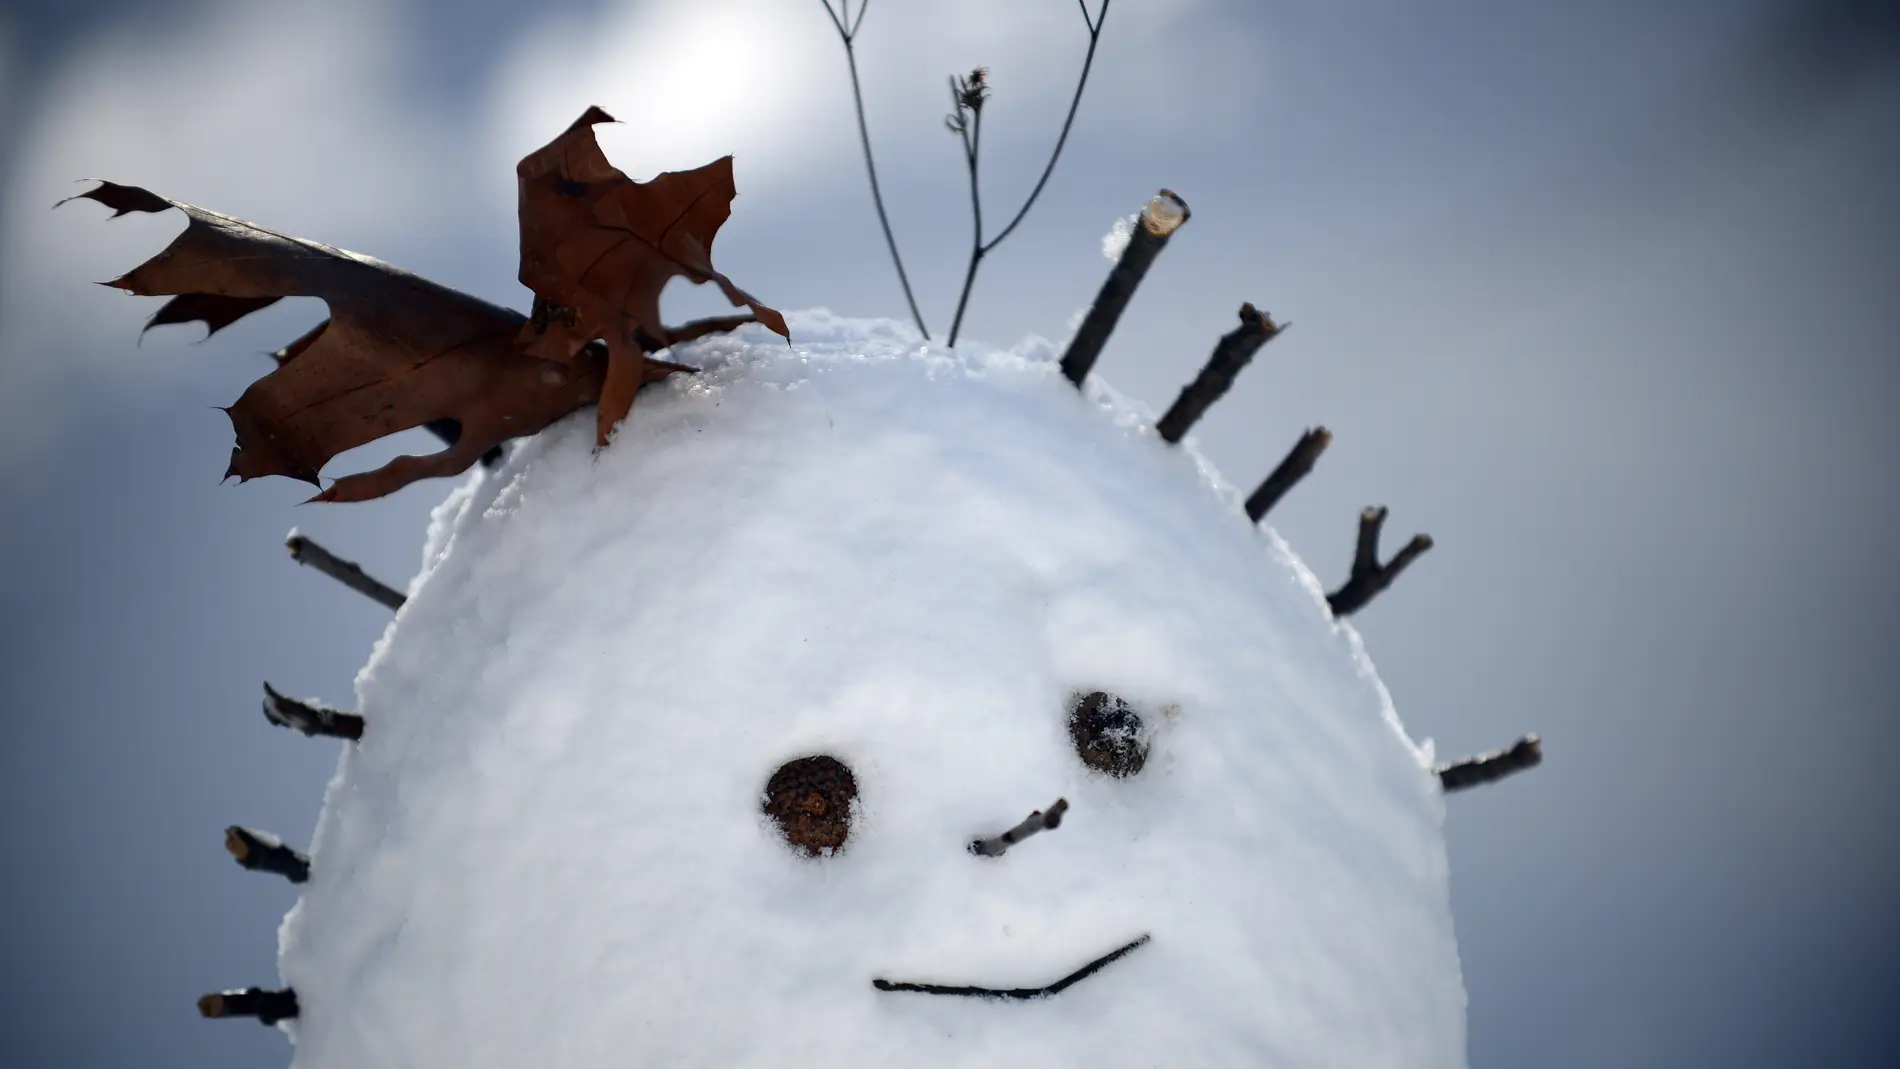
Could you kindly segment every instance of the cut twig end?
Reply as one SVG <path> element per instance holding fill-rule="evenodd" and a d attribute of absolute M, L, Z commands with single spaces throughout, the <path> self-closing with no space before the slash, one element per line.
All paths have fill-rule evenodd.
<path fill-rule="evenodd" d="M 1016 826 L 995 837 L 975 840 L 969 846 L 970 852 L 985 857 L 1000 857 L 1011 847 L 1039 832 L 1058 828 L 1070 804 L 1063 798 L 1059 798 L 1047 811 L 1036 810 Z"/>
<path fill-rule="evenodd" d="M 1250 521 L 1257 523 L 1277 504 L 1280 499 L 1311 471 L 1319 457 L 1331 443 L 1333 433 L 1321 425 L 1306 431 L 1276 468 L 1247 499 L 1245 508 Z"/>
<path fill-rule="evenodd" d="M 322 735 L 353 741 L 359 741 L 364 734 L 365 722 L 361 716 L 314 703 L 295 700 L 275 690 L 269 683 L 264 682 L 263 713 L 270 723 L 297 731 L 306 736 Z"/>
<path fill-rule="evenodd" d="M 310 869 L 310 858 L 288 846 L 278 837 L 268 832 L 240 826 L 231 826 L 226 829 L 225 838 L 226 849 L 245 870 L 267 872 L 282 876 L 293 883 L 300 884 L 308 881 Z"/>
<path fill-rule="evenodd" d="M 1270 315 L 1245 302 L 1238 311 L 1239 326 L 1221 337 L 1209 358 L 1194 380 L 1184 387 L 1175 401 L 1155 427 L 1161 438 L 1171 444 L 1178 443 L 1211 406 L 1227 393 L 1240 373 L 1263 345 L 1282 330 Z"/>
<path fill-rule="evenodd" d="M 1148 232 L 1158 237 L 1168 237 L 1191 218 L 1191 210 L 1185 201 L 1171 189 L 1163 188 L 1143 206 L 1139 215 L 1140 223 Z"/>
<path fill-rule="evenodd" d="M 1507 748 L 1458 760 L 1434 769 L 1444 791 L 1448 793 L 1486 784 L 1538 766 L 1542 761 L 1541 737 L 1531 732 Z"/>
<path fill-rule="evenodd" d="M 294 561 L 313 568 L 393 610 L 399 609 L 406 600 L 405 595 L 369 576 L 356 563 L 339 558 L 317 543 L 293 528 L 286 537 L 285 546 Z M 311 500 L 329 500 L 328 491 Z"/>
<path fill-rule="evenodd" d="M 253 1017 L 268 1026 L 300 1015 L 295 990 L 288 988 L 278 990 L 251 987 L 207 994 L 197 1000 L 197 1007 L 202 1017 L 209 1019 Z"/>

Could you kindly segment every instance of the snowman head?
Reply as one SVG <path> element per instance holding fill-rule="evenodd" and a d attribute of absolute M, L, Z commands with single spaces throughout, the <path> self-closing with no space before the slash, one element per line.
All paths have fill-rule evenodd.
<path fill-rule="evenodd" d="M 1431 1066 L 1463 1064 L 1463 995 L 1447 900 L 1439 794 L 1351 631 L 1334 624 L 1317 582 L 1274 535 L 1248 523 L 1211 467 L 1189 449 L 1162 446 L 1144 414 L 1101 389 L 1078 395 L 1037 344 L 1012 352 L 933 350 L 894 325 L 811 314 L 791 317 L 793 347 L 761 331 L 702 341 L 681 357 L 705 369 L 650 389 L 604 452 L 585 418 L 558 424 L 455 491 L 435 514 L 421 576 L 357 682 L 367 734 L 347 751 L 323 807 L 310 883 L 282 933 L 282 971 L 301 1003 L 298 1066 Z"/>

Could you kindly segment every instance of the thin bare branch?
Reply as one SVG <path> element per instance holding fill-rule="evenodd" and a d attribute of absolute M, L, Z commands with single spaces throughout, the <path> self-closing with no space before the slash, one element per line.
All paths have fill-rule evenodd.
<path fill-rule="evenodd" d="M 400 608 L 406 600 L 403 594 L 367 575 L 358 564 L 339 558 L 317 543 L 293 529 L 286 537 L 285 545 L 293 560 L 313 568 L 393 610 Z"/>
<path fill-rule="evenodd" d="M 234 989 L 205 995 L 198 1000 L 198 1009 L 204 1018 L 222 1018 L 253 1017 L 266 1026 L 274 1025 L 282 1020 L 299 1017 L 299 1005 L 294 989 L 287 988 L 279 990 L 252 987 L 243 989 Z"/>
<path fill-rule="evenodd" d="M 1470 757 L 1466 757 L 1434 769 L 1444 790 L 1448 793 L 1494 782 L 1507 776 L 1536 767 L 1542 762 L 1540 737 L 1535 733 L 1527 735 L 1509 747 Z"/>
<path fill-rule="evenodd" d="M 954 348 L 978 268 L 983 259 L 1016 229 L 1040 195 L 1052 174 L 1068 137 L 1088 80 L 1102 27 L 1111 0 L 1103 0 L 1099 14 L 1091 19 L 1085 0 L 1078 0 L 1090 38 L 1085 59 L 1072 100 L 1051 155 L 1037 182 L 1013 218 L 987 243 L 983 239 L 977 175 L 977 138 L 980 134 L 980 104 L 973 110 L 977 118 L 966 136 L 966 160 L 969 166 L 975 230 L 965 278 L 959 297 L 947 343 Z"/>
<path fill-rule="evenodd" d="M 1244 369 L 1259 349 L 1283 331 L 1284 327 L 1275 323 L 1269 314 L 1259 311 L 1250 303 L 1243 303 L 1238 313 L 1241 324 L 1220 339 L 1207 362 L 1192 382 L 1184 387 L 1171 407 L 1157 424 L 1157 431 L 1165 442 L 1177 443 L 1201 416 L 1230 389 L 1240 371 Z"/>
<path fill-rule="evenodd" d="M 842 13 L 833 10 L 829 0 L 821 0 L 837 31 L 845 50 L 852 87 L 856 117 L 866 166 L 878 219 L 895 267 L 907 304 L 920 333 L 926 341 L 930 340 L 930 334 L 916 303 L 891 227 L 881 194 L 866 119 L 859 72 L 855 58 L 855 39 L 868 6 L 868 0 L 862 0 L 856 20 L 849 19 L 848 0 L 839 0 Z"/>
<path fill-rule="evenodd" d="M 225 842 L 227 850 L 240 866 L 248 870 L 273 873 L 282 876 L 294 884 L 306 883 L 309 877 L 310 861 L 308 856 L 287 846 L 279 837 L 265 831 L 239 826 L 231 826 L 226 829 Z"/>
<path fill-rule="evenodd" d="M 1101 288 L 1061 361 L 1062 372 L 1071 383 L 1080 389 L 1142 279 L 1173 233 L 1192 216 L 1187 204 L 1171 190 L 1161 189 L 1142 210 L 1128 242 Z"/>
<path fill-rule="evenodd" d="M 1099 16 L 1091 21 L 1085 0 L 1078 0 L 1090 37 L 1084 63 L 1072 101 L 1051 156 L 1034 188 L 1014 217 L 983 249 L 986 254 L 1003 241 L 1020 223 L 1039 196 L 1051 175 L 1065 144 L 1085 88 L 1098 42 L 1101 29 L 1108 7 L 1112 0 L 1103 0 Z"/>
<path fill-rule="evenodd" d="M 1384 566 L 1377 561 L 1379 535 L 1388 510 L 1380 506 L 1366 509 L 1361 514 L 1355 556 L 1348 581 L 1338 590 L 1326 596 L 1335 617 L 1344 617 L 1360 610 L 1393 582 L 1406 567 L 1433 545 L 1433 540 L 1426 534 L 1417 534 Z"/>
<path fill-rule="evenodd" d="M 1284 495 L 1309 473 L 1332 439 L 1331 431 L 1322 426 L 1307 430 L 1275 469 L 1246 500 L 1245 509 L 1250 520 L 1258 523 Z"/>
<path fill-rule="evenodd" d="M 1065 799 L 1059 798 L 1047 811 L 1039 810 L 1034 811 L 1016 826 L 995 837 L 975 840 L 970 845 L 971 852 L 986 857 L 1000 857 L 1011 847 L 1039 832 L 1058 828 L 1069 805 Z"/>

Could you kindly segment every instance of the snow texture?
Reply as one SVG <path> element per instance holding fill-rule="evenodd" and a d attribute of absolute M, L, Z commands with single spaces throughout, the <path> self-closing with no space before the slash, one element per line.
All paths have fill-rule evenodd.
<path fill-rule="evenodd" d="M 1130 241 L 1139 216 L 1133 214 L 1116 220 L 1102 240 L 1102 252 L 1105 258 L 1113 262 L 1118 262 Z"/>
<path fill-rule="evenodd" d="M 1464 997 L 1448 904 L 1440 794 L 1350 628 L 1332 622 L 1315 579 L 1270 530 L 1248 525 L 1233 493 L 1192 449 L 1160 443 L 1147 413 L 1095 383 L 1081 396 L 1061 378 L 1046 341 L 1008 352 L 927 347 L 897 323 L 844 320 L 821 311 L 791 317 L 793 345 L 757 329 L 684 347 L 677 357 L 706 369 L 647 390 L 609 449 L 593 452 L 593 413 L 576 413 L 456 490 L 435 514 L 421 575 L 357 681 L 367 737 L 345 750 L 314 836 L 312 880 L 281 931 L 281 974 L 299 993 L 303 1017 L 287 1024 L 302 1069 L 593 1067 L 1444 1067 L 1464 1064 Z M 763 787 L 782 762 L 821 753 L 848 764 L 859 787 L 848 841 L 828 858 L 797 854 L 762 808 Z M 1139 774 L 1116 779 L 1083 766 L 1067 728 L 1074 693 L 1117 693 L 1139 710 L 1150 753 Z M 875 990 L 872 979 L 996 988 L 1044 986 L 1145 933 L 1150 942 L 1058 995 L 1025 1002 Z M 1063 797 L 1071 804 L 1062 824 L 990 859 L 966 849 Z"/>

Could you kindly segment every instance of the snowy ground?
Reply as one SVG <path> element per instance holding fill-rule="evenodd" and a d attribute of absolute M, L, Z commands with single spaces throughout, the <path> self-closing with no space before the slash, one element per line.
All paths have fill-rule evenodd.
<path fill-rule="evenodd" d="M 916 344 L 904 327 L 813 313 L 791 317 L 793 345 L 759 330 L 688 346 L 675 358 L 707 369 L 646 391 L 609 450 L 592 453 L 592 412 L 569 418 L 454 492 L 436 514 L 421 576 L 357 683 L 368 734 L 345 752 L 313 841 L 314 877 L 282 931 L 282 975 L 300 994 L 296 1064 L 306 1069 L 652 1066 L 1463 1066 L 1464 998 L 1447 897 L 1440 796 L 1351 629 L 1332 623 L 1318 584 L 1275 535 L 1247 524 L 1233 493 L 1195 453 L 1156 440 L 1147 412 L 1094 388 L 1082 398 L 1059 376 L 1047 345 L 955 357 Z M 847 764 L 859 789 L 844 848 L 831 857 L 802 857 L 761 807 L 766 782 L 783 762 L 821 753 Z M 1113 779 L 1083 765 L 1068 731 L 1071 696 L 1099 689 L 1139 710 L 1149 759 L 1139 774 Z M 1151 941 L 1057 996 L 1022 1002 L 875 990 L 872 979 L 1000 988 L 1041 986 L 1144 934 Z M 965 849 L 1063 796 L 1071 805 L 1062 825 L 991 859 Z"/>

